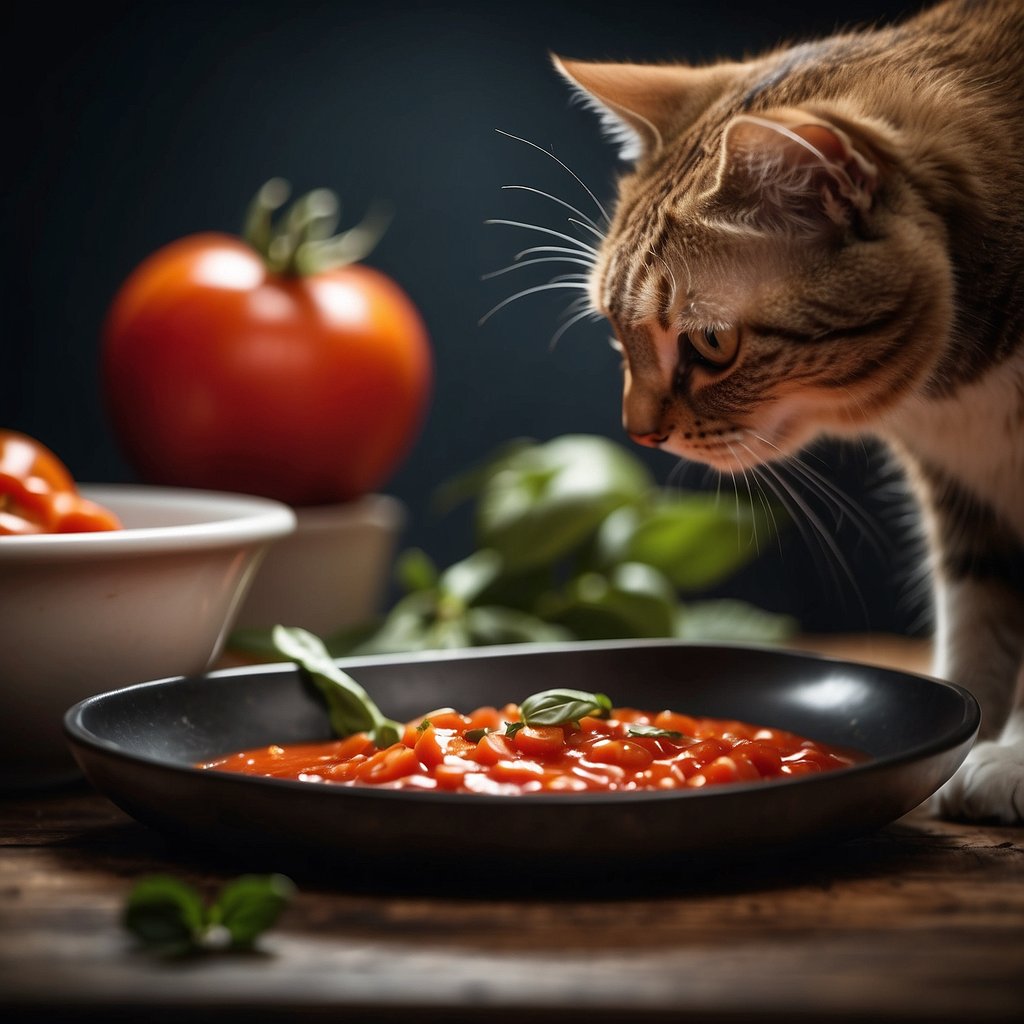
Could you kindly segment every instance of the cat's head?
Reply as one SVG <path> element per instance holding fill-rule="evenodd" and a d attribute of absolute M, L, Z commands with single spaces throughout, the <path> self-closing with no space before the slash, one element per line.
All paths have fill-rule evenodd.
<path fill-rule="evenodd" d="M 556 66 L 598 110 L 634 168 L 620 180 L 617 206 L 590 280 L 591 303 L 610 320 L 625 357 L 624 426 L 635 440 L 731 471 L 793 453 L 819 434 L 873 431 L 936 367 L 949 325 L 952 285 L 939 225 L 907 179 L 907 149 L 893 125 L 873 116 L 856 96 L 837 94 L 812 73 L 789 73 L 799 60 L 813 67 L 813 55 L 789 53 L 773 60 L 699 68 L 586 63 L 555 58 Z"/>

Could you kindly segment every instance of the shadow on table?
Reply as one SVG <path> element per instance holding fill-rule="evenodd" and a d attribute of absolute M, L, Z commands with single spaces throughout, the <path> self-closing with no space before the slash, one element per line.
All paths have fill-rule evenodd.
<path fill-rule="evenodd" d="M 66 827 L 47 844 L 54 855 L 68 861 L 69 870 L 80 864 L 86 851 L 91 866 L 104 866 L 118 874 L 159 872 L 232 876 L 246 872 L 279 872 L 289 875 L 300 887 L 392 896 L 436 896 L 486 899 L 507 897 L 577 900 L 581 898 L 622 899 L 758 892 L 797 886 L 826 888 L 847 880 L 886 877 L 927 870 L 964 844 L 952 827 L 916 813 L 871 834 L 852 839 L 761 849 L 755 839 L 749 848 L 711 854 L 648 858 L 638 851 L 635 858 L 604 861 L 592 858 L 502 857 L 498 840 L 494 856 L 465 858 L 456 847 L 448 858 L 425 858 L 417 852 L 413 835 L 407 848 L 389 855 L 314 855 L 306 849 L 291 854 L 286 848 L 246 843 L 230 850 L 162 834 L 131 820 L 73 830 Z M 973 861 L 964 857 L 963 871 L 970 872 Z"/>

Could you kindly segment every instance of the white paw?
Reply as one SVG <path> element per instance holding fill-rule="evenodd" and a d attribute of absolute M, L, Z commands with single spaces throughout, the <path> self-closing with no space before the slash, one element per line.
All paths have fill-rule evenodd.
<path fill-rule="evenodd" d="M 931 798 L 930 805 L 932 812 L 943 817 L 981 821 L 994 821 L 1001 824 L 1018 825 L 1024 824 L 1024 743 L 1001 744 L 989 741 L 976 744 L 955 776 Z"/>

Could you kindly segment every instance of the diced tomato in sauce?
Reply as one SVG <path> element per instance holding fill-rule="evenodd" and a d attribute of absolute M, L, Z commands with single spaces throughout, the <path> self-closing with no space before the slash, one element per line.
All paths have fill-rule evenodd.
<path fill-rule="evenodd" d="M 546 792 L 556 793 L 691 789 L 828 772 L 866 759 L 861 754 L 816 742 L 783 730 L 764 728 L 740 722 L 662 712 L 655 714 L 628 708 L 615 709 L 608 719 L 584 717 L 578 725 L 524 726 L 506 732 L 507 723 L 519 723 L 518 707 L 512 706 L 480 708 L 466 716 L 446 707 L 407 724 L 400 741 L 379 751 L 365 733 L 334 741 L 266 747 L 239 752 L 199 765 L 204 768 L 244 774 L 341 785 L 513 795 Z M 642 727 L 671 731 L 670 735 L 640 735 Z"/>

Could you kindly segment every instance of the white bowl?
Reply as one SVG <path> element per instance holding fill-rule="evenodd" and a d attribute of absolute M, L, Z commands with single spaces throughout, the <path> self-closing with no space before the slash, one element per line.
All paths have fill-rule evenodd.
<path fill-rule="evenodd" d="M 62 714 L 69 706 L 90 695 L 138 681 L 203 672 L 218 656 L 257 566 L 271 542 L 294 530 L 294 514 L 284 505 L 263 498 L 181 489 L 112 485 L 81 487 L 83 494 L 116 512 L 126 529 L 111 532 L 0 537 L 0 787 L 9 788 L 53 784 L 77 775 L 62 733 Z"/>
<path fill-rule="evenodd" d="M 295 532 L 275 545 L 260 568 L 237 619 L 237 628 L 267 628 L 277 624 L 300 626 L 325 637 L 343 628 L 367 623 L 380 612 L 392 570 L 397 539 L 405 520 L 405 508 L 396 498 L 372 493 L 350 503 L 295 509 L 297 523 Z"/>

